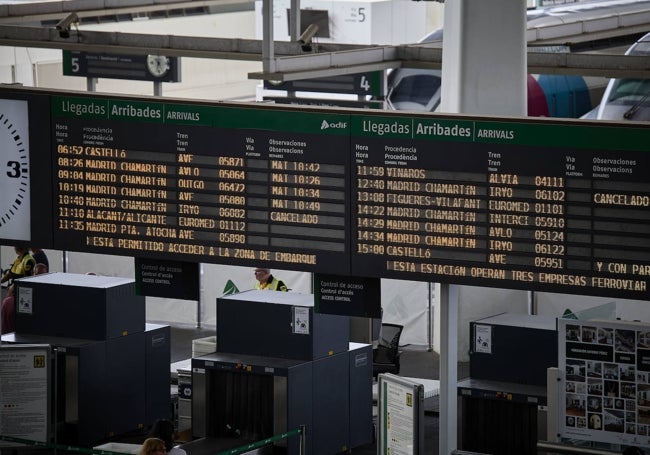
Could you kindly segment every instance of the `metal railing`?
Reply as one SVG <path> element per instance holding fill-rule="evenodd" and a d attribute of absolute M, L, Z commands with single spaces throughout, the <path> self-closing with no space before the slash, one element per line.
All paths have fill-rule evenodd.
<path fill-rule="evenodd" d="M 594 455 L 620 455 L 621 451 L 614 451 L 610 450 L 564 444 L 545 441 L 537 441 L 537 452 L 540 453 L 569 454 Z"/>
<path fill-rule="evenodd" d="M 123 452 L 110 450 L 78 447 L 63 444 L 47 443 L 26 439 L 0 435 L 0 441 L 16 443 L 22 445 L 46 449 L 50 451 L 54 450 L 55 454 L 58 450 L 69 452 L 92 455 L 128 455 Z M 271 437 L 241 446 L 223 451 L 216 452 L 215 455 L 236 455 L 245 453 L 271 444 L 278 441 L 294 436 L 300 436 L 299 454 L 304 455 L 306 452 L 306 435 L 305 426 L 301 425 L 298 429 L 291 430 Z"/>

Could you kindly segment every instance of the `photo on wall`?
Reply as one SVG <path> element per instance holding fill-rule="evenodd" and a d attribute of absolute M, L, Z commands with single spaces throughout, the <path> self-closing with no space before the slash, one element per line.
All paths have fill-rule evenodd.
<path fill-rule="evenodd" d="M 618 321 L 585 321 L 584 325 L 574 320 L 559 320 L 559 363 L 563 384 L 559 391 L 564 414 L 558 418 L 561 438 L 581 439 L 616 444 L 650 447 L 650 339 L 650 331 L 641 323 L 626 323 Z"/>

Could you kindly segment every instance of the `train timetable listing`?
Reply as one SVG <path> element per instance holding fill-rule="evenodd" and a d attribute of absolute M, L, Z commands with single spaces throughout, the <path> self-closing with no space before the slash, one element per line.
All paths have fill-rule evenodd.
<path fill-rule="evenodd" d="M 650 182 L 648 178 L 649 159 L 642 149 L 624 150 L 603 148 L 593 130 L 576 128 L 576 142 L 584 141 L 580 147 L 543 147 L 544 139 L 535 138 L 552 135 L 552 126 L 524 129 L 517 125 L 480 122 L 403 118 L 363 117 L 353 124 L 352 189 L 356 196 L 352 204 L 352 273 L 441 282 L 633 298 L 648 298 L 650 273 Z"/>
<path fill-rule="evenodd" d="M 139 124 L 137 130 L 127 123 L 60 117 L 54 119 L 56 166 L 57 180 L 55 184 L 56 224 L 55 241 L 59 248 L 73 250 L 82 245 L 84 250 L 141 257 L 166 258 L 173 256 L 187 260 L 248 265 L 262 264 L 330 272 L 349 269 L 349 211 L 345 208 L 349 196 L 348 153 L 328 154 L 329 146 L 344 150 L 350 146 L 345 136 L 333 136 L 328 144 L 307 131 L 289 132 L 217 127 L 208 125 L 167 125 L 154 122 Z"/>

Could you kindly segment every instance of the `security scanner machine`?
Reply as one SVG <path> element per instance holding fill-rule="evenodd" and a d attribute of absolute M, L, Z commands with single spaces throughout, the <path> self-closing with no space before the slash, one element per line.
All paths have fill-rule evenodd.
<path fill-rule="evenodd" d="M 349 318 L 345 316 L 314 313 L 314 295 L 264 291 L 248 291 L 238 294 L 219 298 L 217 302 L 217 352 L 192 359 L 192 424 L 193 436 L 200 439 L 182 447 L 193 454 L 226 449 L 305 427 L 305 454 L 334 454 L 372 442 L 374 433 L 372 418 L 372 345 L 349 342 Z M 275 442 L 267 449 L 274 453 L 300 454 L 300 438 L 294 437 Z M 205 452 L 191 449 L 205 446 Z"/>
<path fill-rule="evenodd" d="M 503 313 L 498 315 L 470 322 L 469 378 L 459 381 L 457 388 L 459 397 L 459 433 L 460 449 L 479 453 L 497 453 L 501 455 L 536 455 L 536 445 L 539 436 L 546 438 L 547 368 L 558 366 L 557 322 L 555 318 L 532 315 Z"/>
<path fill-rule="evenodd" d="M 113 436 L 147 427 L 159 418 L 171 418 L 170 378 L 171 334 L 169 325 L 145 324 L 144 297 L 136 295 L 134 279 L 62 273 L 52 273 L 16 280 L 16 331 L 2 336 L 2 343 L 49 346 L 53 366 L 49 386 L 51 390 L 51 422 L 45 422 L 52 430 L 49 442 L 72 445 L 91 446 Z"/>

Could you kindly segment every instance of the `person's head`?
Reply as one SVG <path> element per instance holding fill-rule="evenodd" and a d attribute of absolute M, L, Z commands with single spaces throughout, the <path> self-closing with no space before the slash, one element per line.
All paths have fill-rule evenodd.
<path fill-rule="evenodd" d="M 19 255 L 19 256 L 29 252 L 29 248 L 27 245 L 23 244 L 16 244 L 15 246 L 14 244 L 14 249 L 17 255 Z"/>
<path fill-rule="evenodd" d="M 171 450 L 173 447 L 173 443 L 175 436 L 175 431 L 174 424 L 170 420 L 166 419 L 160 419 L 155 422 L 152 427 L 148 436 L 158 438 L 164 441 L 167 451 Z"/>
<path fill-rule="evenodd" d="M 266 282 L 269 278 L 271 274 L 271 273 L 270 269 L 266 268 L 257 268 L 254 270 L 255 278 L 261 283 L 262 283 Z"/>
<path fill-rule="evenodd" d="M 155 437 L 150 437 L 144 441 L 140 450 L 139 455 L 158 455 L 167 453 L 163 440 Z"/>

